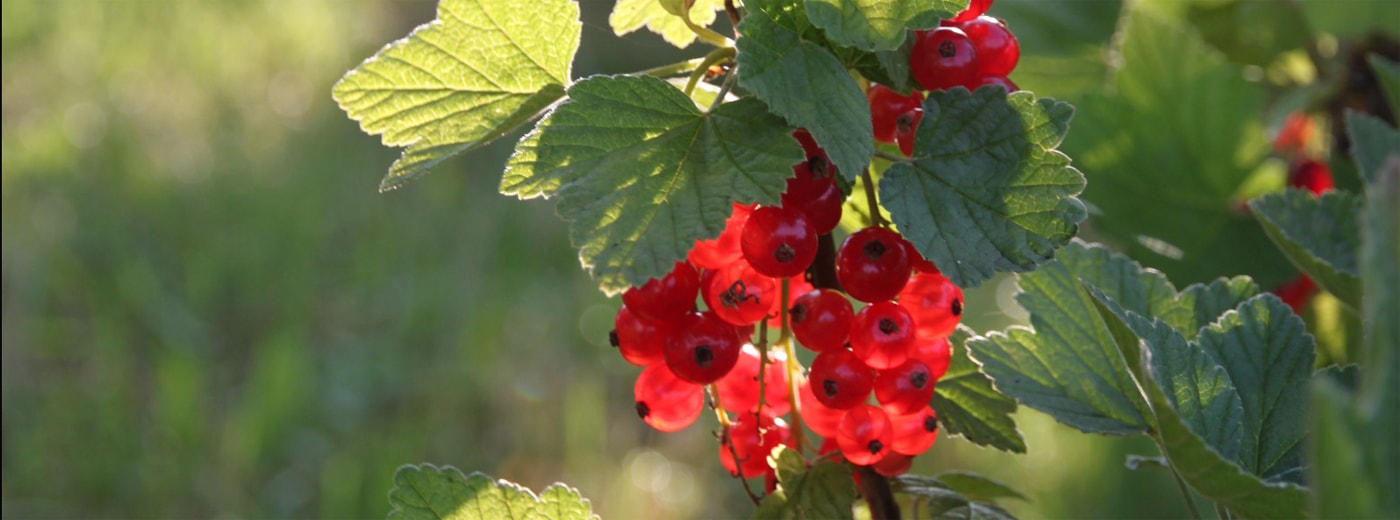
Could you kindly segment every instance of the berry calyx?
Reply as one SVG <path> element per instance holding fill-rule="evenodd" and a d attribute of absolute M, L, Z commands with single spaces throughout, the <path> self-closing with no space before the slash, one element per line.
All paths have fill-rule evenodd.
<path fill-rule="evenodd" d="M 978 76 L 1007 76 L 1015 67 L 1020 55 L 1018 42 L 1001 20 L 984 15 L 962 23 L 959 27 L 966 33 L 976 51 Z"/>
<path fill-rule="evenodd" d="M 837 428 L 837 441 L 843 455 L 850 462 L 859 465 L 869 465 L 877 463 L 889 453 L 894 442 L 894 433 L 889 416 L 880 408 L 866 404 L 862 404 L 846 412 Z"/>
<path fill-rule="evenodd" d="M 868 227 L 848 236 L 837 253 L 836 272 L 839 282 L 851 297 L 869 303 L 873 303 L 892 299 L 901 291 L 911 274 L 911 257 L 902 239 L 895 232 L 879 227 Z"/>
<path fill-rule="evenodd" d="M 828 289 L 821 289 L 805 293 L 799 297 L 790 309 L 789 318 L 792 332 L 799 343 L 809 349 L 818 352 L 842 348 L 846 343 L 854 316 L 854 312 L 850 303 L 841 293 Z"/>
<path fill-rule="evenodd" d="M 930 368 L 921 360 L 912 358 L 897 367 L 879 372 L 874 382 L 874 392 L 877 400 L 886 411 L 894 415 L 913 413 L 926 406 L 933 397 L 936 378 L 934 377 Z"/>
<path fill-rule="evenodd" d="M 864 402 L 872 389 L 874 378 L 874 372 L 848 350 L 843 348 L 825 351 L 817 355 L 813 362 L 808 376 L 813 394 L 818 401 L 827 407 L 838 410 L 850 409 Z"/>
<path fill-rule="evenodd" d="M 660 431 L 667 432 L 678 431 L 688 426 L 697 419 L 703 407 L 703 386 L 687 382 L 677 377 L 663 364 L 655 364 L 644 369 L 637 379 L 634 385 L 635 408 L 639 417 L 650 426 Z"/>
<path fill-rule="evenodd" d="M 699 290 L 699 273 L 687 262 L 676 262 L 672 271 L 660 279 L 653 279 L 641 286 L 628 289 L 622 296 L 623 303 L 634 313 L 640 317 L 655 321 L 669 321 L 677 319 L 692 309 Z"/>
<path fill-rule="evenodd" d="M 898 119 L 919 108 L 923 98 L 922 93 L 917 90 L 908 95 L 902 95 L 885 86 L 877 84 L 872 84 L 867 92 L 867 98 L 871 111 L 874 131 L 873 136 L 875 140 L 888 143 L 895 141 L 896 133 L 900 126 Z M 907 119 L 904 126 L 908 127 Z"/>
<path fill-rule="evenodd" d="M 709 312 L 703 313 L 692 313 L 679 321 L 669 336 L 664 349 L 666 365 L 678 377 L 695 384 L 707 384 L 718 380 L 731 370 L 737 362 L 742 346 L 740 339 L 734 327 Z"/>
<path fill-rule="evenodd" d="M 762 206 L 753 212 L 743 227 L 740 243 L 744 258 L 758 273 L 771 277 L 782 278 L 795 276 L 805 271 L 815 257 L 817 248 L 817 236 L 801 211 L 772 206 Z"/>
<path fill-rule="evenodd" d="M 965 32 L 961 29 L 953 27 L 940 27 L 920 34 L 910 56 L 911 72 L 920 85 L 926 90 L 941 90 L 962 86 L 970 90 L 976 88 L 978 75 L 978 59 L 975 47 Z"/>
<path fill-rule="evenodd" d="M 916 342 L 916 330 L 914 320 L 906 310 L 898 304 L 888 301 L 869 304 L 854 316 L 850 337 L 851 348 L 853 355 L 872 368 L 880 370 L 889 369 L 904 363 Z"/>
<path fill-rule="evenodd" d="M 656 322 L 644 319 L 632 313 L 629 307 L 624 304 L 617 312 L 614 323 L 615 327 L 610 335 L 610 342 L 615 346 L 626 361 L 635 365 L 645 367 L 664 361 L 664 348 L 670 328 L 663 322 Z"/>

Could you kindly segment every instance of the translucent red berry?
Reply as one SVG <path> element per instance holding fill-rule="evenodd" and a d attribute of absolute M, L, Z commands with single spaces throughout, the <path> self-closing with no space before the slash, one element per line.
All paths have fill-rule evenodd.
<path fill-rule="evenodd" d="M 746 345 L 742 350 L 740 357 L 730 372 L 716 382 L 715 387 L 724 409 L 738 413 L 752 413 L 759 403 L 759 386 L 760 360 L 758 351 L 752 345 Z M 765 398 L 764 414 L 774 416 L 787 414 L 791 407 L 788 398 L 787 374 L 785 365 L 786 357 L 781 351 L 774 350 L 768 353 L 769 361 L 764 372 L 763 387 Z"/>
<path fill-rule="evenodd" d="M 703 406 L 703 387 L 680 379 L 671 372 L 665 364 L 655 364 L 644 369 L 637 379 L 634 385 L 635 407 L 639 417 L 650 426 L 664 432 L 678 431 L 688 426 L 698 418 Z"/>
<path fill-rule="evenodd" d="M 782 302 L 777 298 L 771 299 L 773 306 L 769 311 L 768 325 L 770 329 L 778 329 L 782 328 L 781 317 L 782 306 L 785 305 L 790 310 L 800 296 L 813 290 L 811 283 L 805 280 L 805 276 L 795 276 L 788 279 L 789 289 L 787 302 Z M 791 315 L 788 320 L 791 321 Z"/>
<path fill-rule="evenodd" d="M 817 247 L 817 235 L 801 211 L 774 206 L 762 206 L 755 210 L 746 221 L 741 236 L 741 247 L 745 260 L 760 274 L 777 278 L 791 277 L 803 273 L 815 258 Z"/>
<path fill-rule="evenodd" d="M 874 381 L 874 371 L 858 359 L 849 351 L 843 348 L 823 351 L 814 359 L 808 376 L 812 391 L 817 400 L 829 408 L 840 410 L 849 409 L 865 401 L 869 395 Z"/>
<path fill-rule="evenodd" d="M 946 337 L 953 332 L 960 321 L 963 308 L 962 290 L 941 274 L 921 272 L 912 277 L 899 295 L 899 304 L 907 310 L 914 319 L 917 326 L 919 340 L 926 342 Z"/>
<path fill-rule="evenodd" d="M 911 466 L 914 457 L 893 452 L 888 454 L 878 462 L 873 465 L 873 469 L 879 474 L 886 477 L 895 477 L 907 473 Z"/>
<path fill-rule="evenodd" d="M 838 251 L 836 262 L 836 274 L 841 285 L 852 298 L 869 303 L 889 300 L 897 296 L 911 275 L 911 256 L 902 239 L 895 232 L 879 227 L 868 227 L 848 236 Z"/>
<path fill-rule="evenodd" d="M 731 215 L 726 221 L 725 228 L 717 239 L 697 241 L 687 256 L 689 262 L 697 267 L 709 270 L 722 268 L 731 265 L 740 259 L 742 255 L 739 242 L 743 224 L 754 209 L 754 204 L 744 205 L 735 203 Z"/>
<path fill-rule="evenodd" d="M 814 232 L 819 235 L 831 232 L 839 223 L 842 211 L 844 196 L 834 178 L 829 174 L 823 177 L 813 176 L 808 162 L 804 161 L 793 167 L 794 175 L 786 181 L 786 189 L 781 198 L 782 207 L 800 211 L 805 215 Z"/>
<path fill-rule="evenodd" d="M 1291 307 L 1296 314 L 1301 312 L 1311 298 L 1317 291 L 1317 287 L 1314 281 L 1306 275 L 1300 274 L 1298 277 L 1275 288 L 1271 292 L 1276 295 Z"/>
<path fill-rule="evenodd" d="M 892 450 L 897 453 L 916 456 L 928 450 L 936 441 L 938 426 L 936 415 L 933 409 L 927 405 L 913 414 L 889 415 L 894 430 Z"/>
<path fill-rule="evenodd" d="M 923 117 L 923 108 L 915 108 L 915 109 L 901 116 L 897 121 L 897 128 L 895 136 L 895 140 L 902 154 L 910 158 L 913 154 L 917 129 Z"/>
<path fill-rule="evenodd" d="M 988 11 L 994 0 L 971 0 L 968 7 L 948 21 L 955 23 L 960 23 L 974 19 Z"/>
<path fill-rule="evenodd" d="M 894 442 L 894 432 L 888 415 L 880 408 L 866 404 L 862 404 L 847 411 L 838 426 L 837 436 L 838 444 L 844 457 L 852 463 L 859 465 L 869 465 L 877 463 L 889 453 Z"/>
<path fill-rule="evenodd" d="M 655 321 L 670 321 L 678 319 L 687 312 L 693 309 L 699 289 L 699 273 L 687 262 L 676 262 L 672 271 L 660 279 L 652 279 L 642 286 L 629 289 L 623 293 L 622 298 L 625 305 L 634 313 L 643 318 Z"/>
<path fill-rule="evenodd" d="M 818 146 L 814 139 L 806 129 L 798 129 L 792 134 L 802 147 L 807 157 L 807 163 L 813 176 L 820 177 L 834 177 L 836 170 L 825 150 Z"/>
<path fill-rule="evenodd" d="M 984 15 L 962 23 L 959 27 L 966 33 L 976 51 L 977 63 L 977 75 L 982 76 L 1005 76 L 1010 74 L 1019 60 L 1019 43 L 1001 20 Z"/>
<path fill-rule="evenodd" d="M 702 285 L 704 299 L 714 313 L 722 319 L 734 325 L 750 325 L 764 319 L 773 307 L 773 300 L 778 299 L 780 291 L 774 279 L 758 273 L 747 262 L 739 261 L 728 266 L 715 270 L 713 275 L 709 275 Z"/>
<path fill-rule="evenodd" d="M 915 323 L 909 312 L 896 303 L 889 301 L 884 301 L 868 305 L 856 314 L 853 320 L 850 335 L 850 342 L 853 355 L 870 367 L 881 370 L 893 368 L 905 362 L 916 343 L 916 332 Z"/>
<path fill-rule="evenodd" d="M 919 359 L 911 358 L 904 363 L 892 369 L 880 371 L 877 375 L 874 386 L 874 392 L 877 400 L 886 411 L 892 414 L 905 414 L 914 412 L 928 405 L 933 396 L 936 379 L 927 365 Z"/>
<path fill-rule="evenodd" d="M 920 340 L 910 355 L 910 359 L 918 359 L 928 366 L 934 382 L 940 380 L 948 370 L 951 359 L 950 346 L 946 337 L 931 341 Z"/>
<path fill-rule="evenodd" d="M 828 289 L 821 289 L 808 292 L 800 296 L 791 307 L 789 316 L 792 332 L 799 343 L 809 349 L 818 352 L 842 348 L 846 344 L 854 314 L 851 304 L 840 292 Z"/>
<path fill-rule="evenodd" d="M 867 98 L 871 111 L 874 131 L 873 136 L 875 140 L 888 143 L 895 141 L 896 132 L 899 126 L 897 119 L 920 107 L 923 97 L 922 93 L 916 90 L 908 95 L 902 95 L 885 86 L 877 84 L 872 84 L 867 92 Z"/>
<path fill-rule="evenodd" d="M 843 414 L 843 410 L 834 409 L 827 406 L 817 399 L 813 391 L 810 380 L 801 384 L 799 388 L 799 398 L 802 406 L 801 413 L 803 422 L 814 432 L 824 437 L 834 437 Z"/>
<path fill-rule="evenodd" d="M 677 323 L 669 336 L 664 350 L 666 365 L 677 377 L 696 384 L 707 384 L 718 380 L 731 370 L 737 362 L 742 346 L 739 336 L 732 325 L 708 313 L 693 313 L 683 318 Z"/>
<path fill-rule="evenodd" d="M 756 416 L 751 413 L 739 414 L 737 419 L 727 431 L 719 447 L 719 457 L 723 465 L 732 475 L 747 478 L 759 476 L 771 470 L 767 463 L 767 457 L 771 451 L 786 440 L 790 431 L 785 422 L 768 415 Z M 739 458 L 736 465 L 735 454 Z"/>
<path fill-rule="evenodd" d="M 1328 166 L 1324 163 L 1310 159 L 1294 160 L 1290 167 L 1287 182 L 1288 186 L 1306 189 L 1314 194 L 1320 194 L 1334 188 L 1333 176 Z"/>
<path fill-rule="evenodd" d="M 1006 76 L 993 75 L 991 76 L 982 76 L 979 80 L 979 87 L 991 85 L 1001 87 L 1008 93 L 1016 92 L 1020 90 L 1018 86 Z"/>
<path fill-rule="evenodd" d="M 638 317 L 624 304 L 617 312 L 614 323 L 615 327 L 609 339 L 627 362 L 644 367 L 664 361 L 664 349 L 669 327 L 665 322 L 655 322 Z"/>
<path fill-rule="evenodd" d="M 927 90 L 942 90 L 960 86 L 972 89 L 977 87 L 978 67 L 976 51 L 971 41 L 963 30 L 953 27 L 939 27 L 930 31 L 920 33 L 910 56 L 911 71 L 916 80 Z"/>

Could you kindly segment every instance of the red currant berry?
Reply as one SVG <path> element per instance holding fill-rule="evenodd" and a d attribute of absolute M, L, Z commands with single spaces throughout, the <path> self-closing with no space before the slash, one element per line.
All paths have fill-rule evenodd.
<path fill-rule="evenodd" d="M 897 304 L 889 301 L 869 304 L 854 316 L 850 337 L 850 342 L 853 355 L 872 368 L 883 370 L 895 367 L 905 362 L 916 343 L 916 328 L 914 320 L 906 310 Z"/>
<path fill-rule="evenodd" d="M 1274 151 L 1284 153 L 1297 153 L 1303 150 L 1316 131 L 1316 124 L 1306 113 L 1296 111 L 1289 114 L 1272 142 Z"/>
<path fill-rule="evenodd" d="M 946 373 L 950 364 L 950 346 L 946 337 L 931 341 L 920 340 L 918 345 L 910 354 L 910 358 L 920 360 L 928 367 L 933 380 L 938 382 Z"/>
<path fill-rule="evenodd" d="M 759 273 L 770 277 L 781 278 L 796 276 L 804 272 L 815 258 L 817 247 L 817 236 L 802 211 L 773 206 L 763 206 L 754 211 L 745 224 L 741 236 L 741 247 L 745 260 Z"/>
<path fill-rule="evenodd" d="M 729 428 L 719 447 L 719 457 L 724 467 L 734 476 L 748 478 L 759 476 L 770 470 L 766 460 L 770 452 L 788 438 L 789 429 L 785 422 L 770 416 L 758 416 L 744 412 Z M 735 464 L 735 454 L 739 462 Z"/>
<path fill-rule="evenodd" d="M 1291 307 L 1296 314 L 1300 313 L 1311 298 L 1317 291 L 1317 287 L 1314 281 L 1306 275 L 1301 274 L 1296 278 L 1275 288 L 1271 292 L 1277 296 Z"/>
<path fill-rule="evenodd" d="M 894 440 L 894 432 L 888 415 L 880 408 L 866 404 L 861 404 L 845 413 L 838 427 L 837 436 L 838 444 L 844 457 L 853 464 L 862 465 L 871 465 L 877 463 L 889 453 Z"/>
<path fill-rule="evenodd" d="M 962 290 L 941 274 L 929 273 L 919 273 L 913 277 L 899 294 L 899 304 L 907 310 L 917 324 L 919 340 L 926 342 L 941 338 L 945 338 L 953 332 L 959 322 L 963 308 Z"/>
<path fill-rule="evenodd" d="M 923 108 L 915 108 L 915 109 L 901 116 L 897 121 L 897 130 L 895 135 L 895 139 L 902 154 L 907 157 L 911 157 L 914 150 L 915 138 L 918 126 L 922 120 L 923 112 Z"/>
<path fill-rule="evenodd" d="M 900 415 L 891 415 L 889 418 L 893 425 L 894 435 L 892 451 L 906 455 L 916 456 L 928 450 L 936 441 L 938 426 L 936 415 L 933 409 L 926 405 L 920 410 L 912 414 Z"/>
<path fill-rule="evenodd" d="M 791 329 L 798 342 L 809 349 L 818 352 L 843 348 L 847 340 L 854 314 L 851 304 L 841 293 L 827 288 L 808 292 L 799 297 L 790 309 L 790 319 Z"/>
<path fill-rule="evenodd" d="M 916 90 L 906 97 L 883 85 L 872 84 L 867 93 L 868 102 L 871 109 L 875 140 L 888 143 L 895 141 L 895 137 L 898 126 L 897 119 L 919 107 L 923 99 L 922 93 Z"/>
<path fill-rule="evenodd" d="M 836 261 L 836 273 L 839 282 L 851 297 L 864 302 L 871 303 L 889 300 L 897 296 L 911 275 L 911 257 L 902 238 L 892 231 L 879 227 L 868 227 L 848 236 L 839 249 Z"/>
<path fill-rule="evenodd" d="M 643 318 L 655 321 L 670 321 L 678 319 L 687 312 L 693 309 L 699 289 L 699 273 L 690 264 L 677 261 L 672 271 L 660 279 L 652 279 L 642 286 L 629 289 L 621 295 L 623 302 L 634 313 Z"/>
<path fill-rule="evenodd" d="M 724 409 L 737 413 L 747 414 L 756 410 L 759 403 L 759 378 L 761 361 L 757 350 L 752 345 L 746 345 L 733 369 L 714 384 Z M 786 357 L 781 351 L 768 351 L 769 361 L 764 372 L 763 388 L 765 397 L 764 415 L 774 416 L 785 415 L 791 408 L 788 398 L 788 389 L 785 363 Z"/>
<path fill-rule="evenodd" d="M 912 413 L 928 405 L 934 394 L 935 381 L 930 368 L 919 359 L 912 358 L 892 369 L 879 372 L 874 382 L 874 392 L 877 400 L 886 411 L 895 415 Z"/>
<path fill-rule="evenodd" d="M 1005 76 L 1011 73 L 1019 59 L 1019 44 L 1013 35 L 1000 20 L 989 16 L 980 16 L 959 25 L 971 41 L 976 51 L 977 63 L 977 75 L 982 76 Z"/>
<path fill-rule="evenodd" d="M 801 145 L 807 157 L 807 163 L 813 176 L 821 178 L 834 177 L 836 171 L 827 154 L 815 141 L 808 131 L 804 129 L 798 129 L 792 135 Z"/>
<path fill-rule="evenodd" d="M 741 261 L 717 270 L 702 287 L 703 298 L 712 311 L 723 320 L 735 325 L 750 325 L 764 319 L 773 307 L 773 300 L 779 299 L 779 290 L 774 279 L 758 273 L 746 262 Z"/>
<path fill-rule="evenodd" d="M 1003 88 L 1008 93 L 1016 92 L 1020 90 L 1018 86 L 1007 77 L 998 75 L 992 75 L 990 76 L 982 76 L 979 80 L 979 88 L 983 86 L 994 86 Z"/>
<path fill-rule="evenodd" d="M 1319 194 L 1334 188 L 1333 177 L 1329 167 L 1324 163 L 1310 159 L 1306 159 L 1293 162 L 1290 166 L 1287 184 L 1291 187 L 1304 188 L 1315 194 Z"/>
<path fill-rule="evenodd" d="M 612 345 L 617 347 L 625 360 L 635 365 L 645 367 L 664 361 L 664 348 L 670 328 L 663 322 L 655 322 L 638 317 L 624 304 L 617 312 L 614 323 L 615 327 L 610 338 Z"/>
<path fill-rule="evenodd" d="M 940 27 L 920 34 L 910 56 L 911 71 L 918 83 L 928 90 L 942 90 L 960 86 L 972 89 L 976 87 L 978 66 L 976 51 L 971 41 L 963 30 L 953 27 Z"/>
<path fill-rule="evenodd" d="M 817 177 L 812 174 L 807 161 L 794 166 L 794 176 L 786 181 L 786 189 L 781 198 L 781 205 L 785 208 L 797 210 L 803 213 L 817 235 L 828 233 L 838 225 L 841 217 L 843 203 L 845 198 L 833 177 Z"/>
<path fill-rule="evenodd" d="M 635 403 L 638 416 L 655 429 L 665 432 L 678 431 L 688 426 L 698 418 L 703 406 L 703 386 L 684 381 L 677 377 L 663 364 L 656 364 L 645 368 L 638 377 L 634 386 Z"/>
<path fill-rule="evenodd" d="M 988 11 L 994 0 L 971 0 L 968 7 L 948 21 L 955 23 L 960 23 L 974 19 Z"/>
<path fill-rule="evenodd" d="M 907 473 L 911 466 L 914 457 L 892 452 L 873 465 L 873 469 L 879 474 L 886 477 L 895 477 Z"/>
<path fill-rule="evenodd" d="M 726 267 L 734 263 L 742 257 L 739 242 L 743 224 L 754 209 L 754 205 L 743 205 L 735 203 L 731 215 L 726 221 L 726 227 L 716 239 L 698 241 L 689 253 L 687 258 L 690 263 L 697 267 L 708 270 Z"/>
<path fill-rule="evenodd" d="M 847 350 L 843 348 L 825 351 L 817 355 L 812 364 L 809 379 L 815 398 L 824 405 L 830 408 L 840 410 L 849 409 L 864 402 L 870 393 L 874 379 L 874 372 Z"/>
<path fill-rule="evenodd" d="M 845 411 L 828 407 L 816 398 L 809 381 L 804 381 L 799 388 L 799 397 L 801 405 L 801 413 L 803 422 L 814 432 L 823 437 L 834 437 L 839 423 Z"/>
<path fill-rule="evenodd" d="M 790 310 L 800 296 L 813 290 L 812 285 L 802 276 L 796 276 L 787 279 L 789 283 L 788 301 L 786 303 L 788 309 Z M 773 306 L 769 312 L 768 325 L 770 329 L 778 329 L 782 328 L 780 299 L 776 298 L 772 298 Z M 791 321 L 791 315 L 788 320 Z"/>
<path fill-rule="evenodd" d="M 664 351 L 666 364 L 677 377 L 696 384 L 707 384 L 718 380 L 731 370 L 737 362 L 742 345 L 734 327 L 710 313 L 692 313 L 677 323 L 668 338 Z"/>

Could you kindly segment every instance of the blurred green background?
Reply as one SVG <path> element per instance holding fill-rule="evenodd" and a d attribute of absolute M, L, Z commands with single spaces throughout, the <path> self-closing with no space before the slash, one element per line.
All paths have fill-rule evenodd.
<path fill-rule="evenodd" d="M 398 152 L 365 135 L 336 108 L 329 95 L 332 82 L 375 50 L 435 16 L 432 0 L 6 0 L 3 4 L 3 416 L 3 515 L 7 518 L 164 517 L 382 518 L 393 473 L 400 464 L 426 462 L 479 470 L 538 489 L 561 479 L 577 487 L 606 518 L 720 518 L 746 516 L 753 506 L 716 461 L 711 419 L 676 435 L 651 432 L 632 413 L 631 388 L 636 372 L 606 345 L 617 301 L 605 298 L 582 271 L 550 202 L 518 202 L 495 193 L 500 171 L 514 139 L 450 162 L 426 180 L 384 195 L 374 188 Z M 1032 499 L 1008 508 L 1028 517 L 1179 517 L 1186 514 L 1166 472 L 1123 468 L 1126 453 L 1155 454 L 1147 440 L 1084 436 L 1024 408 L 1018 415 L 1030 455 L 1010 456 L 946 437 L 915 464 L 915 473 L 970 468 L 1014 483 Z M 609 0 L 583 0 L 583 46 L 573 76 L 625 72 L 704 54 L 703 48 L 676 51 L 649 33 L 616 40 L 607 24 Z M 968 293 L 966 323 L 982 332 L 1025 319 L 1011 301 L 1015 281 L 1004 276 Z M 1083 1 L 1079 10 L 1111 28 L 1118 3 Z"/>

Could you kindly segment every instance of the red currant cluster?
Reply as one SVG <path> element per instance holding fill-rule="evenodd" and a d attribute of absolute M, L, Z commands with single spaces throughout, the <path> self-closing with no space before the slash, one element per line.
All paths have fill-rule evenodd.
<path fill-rule="evenodd" d="M 943 21 L 939 28 L 916 32 L 916 42 L 910 57 L 911 72 L 918 83 L 926 90 L 942 90 L 960 86 L 973 90 L 985 85 L 1001 86 L 1009 93 L 1019 89 L 1008 77 L 1019 60 L 1019 44 L 1002 20 L 984 15 L 994 0 L 973 0 L 968 8 L 953 18 Z M 871 108 L 875 140 L 888 143 L 897 143 L 904 156 L 912 156 L 913 134 L 922 116 L 921 103 L 924 95 L 917 90 L 906 96 L 882 85 L 872 85 L 866 94 Z"/>
<path fill-rule="evenodd" d="M 677 431 L 695 422 L 704 407 L 705 385 L 709 385 L 722 426 L 719 459 L 733 475 L 773 477 L 765 458 L 778 444 L 802 445 L 801 426 L 790 425 L 782 418 L 793 411 L 814 432 L 826 438 L 826 452 L 839 451 L 847 460 L 892 475 L 906 471 L 913 457 L 928 449 L 936 438 L 937 422 L 930 404 L 936 382 L 950 364 L 947 337 L 960 322 L 962 292 L 892 230 L 873 226 L 849 235 L 833 257 L 836 279 L 845 290 L 814 289 L 807 274 L 817 255 L 819 236 L 831 233 L 840 221 L 844 199 L 832 163 L 805 130 L 794 133 L 809 158 L 796 166 L 777 207 L 737 205 L 717 239 L 697 242 L 687 257 L 667 275 L 624 292 L 611 340 L 627 361 L 644 368 L 634 387 L 637 413 L 648 425 L 662 431 Z M 794 341 L 817 353 L 805 378 L 792 346 Z M 767 332 L 771 328 L 782 332 L 770 345 Z M 867 304 L 857 312 L 851 299 Z M 697 311 L 697 296 L 706 310 Z"/>
<path fill-rule="evenodd" d="M 1289 115 L 1273 142 L 1274 151 L 1290 159 L 1287 181 L 1289 187 L 1305 189 L 1317 195 L 1334 188 L 1333 176 L 1328 165 L 1317 158 L 1310 150 L 1316 130 L 1316 124 L 1306 113 L 1296 112 Z M 1271 291 L 1292 307 L 1295 313 L 1300 312 L 1308 301 L 1318 290 L 1316 283 L 1305 274 L 1299 274 L 1296 278 L 1277 287 Z"/>

